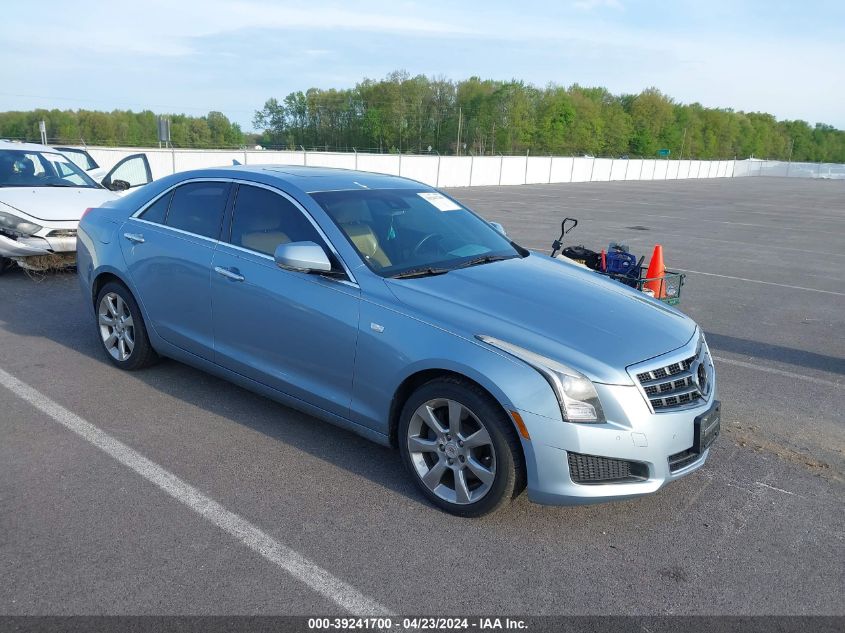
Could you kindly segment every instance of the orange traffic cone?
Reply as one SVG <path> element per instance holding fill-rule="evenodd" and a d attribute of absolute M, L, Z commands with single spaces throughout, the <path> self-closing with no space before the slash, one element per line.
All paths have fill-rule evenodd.
<path fill-rule="evenodd" d="M 644 289 L 648 289 L 653 292 L 655 298 L 661 299 L 666 297 L 665 278 L 666 270 L 663 257 L 662 246 L 658 243 L 655 247 L 646 275 L 647 279 L 651 280 L 644 284 Z"/>

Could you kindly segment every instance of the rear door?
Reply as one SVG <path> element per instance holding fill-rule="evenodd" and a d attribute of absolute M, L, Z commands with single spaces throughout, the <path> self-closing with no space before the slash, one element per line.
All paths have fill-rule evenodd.
<path fill-rule="evenodd" d="M 128 156 L 120 160 L 102 179 L 101 184 L 112 191 L 120 192 L 129 190 L 147 184 L 153 180 L 149 160 L 145 154 L 140 153 Z"/>
<path fill-rule="evenodd" d="M 121 229 L 121 244 L 130 275 L 150 320 L 150 326 L 166 341 L 208 360 L 213 360 L 213 342 L 209 280 L 213 253 L 218 242 L 224 211 L 229 200 L 231 185 L 229 181 L 199 180 L 186 183 L 168 191 L 126 222 Z"/>

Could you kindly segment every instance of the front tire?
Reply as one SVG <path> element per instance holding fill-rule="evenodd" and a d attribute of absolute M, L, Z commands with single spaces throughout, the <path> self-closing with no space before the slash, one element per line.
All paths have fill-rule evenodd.
<path fill-rule="evenodd" d="M 97 331 L 104 349 L 110 361 L 119 368 L 130 371 L 138 370 L 152 365 L 158 361 L 158 356 L 151 346 L 140 309 L 130 291 L 122 284 L 115 282 L 108 282 L 99 292 L 95 303 Z"/>
<path fill-rule="evenodd" d="M 403 461 L 425 496 L 433 503 L 447 512 L 464 517 L 477 517 L 494 512 L 522 491 L 525 479 L 523 453 L 512 422 L 494 399 L 474 383 L 455 377 L 445 377 L 427 383 L 414 392 L 403 407 L 398 430 L 399 446 Z"/>

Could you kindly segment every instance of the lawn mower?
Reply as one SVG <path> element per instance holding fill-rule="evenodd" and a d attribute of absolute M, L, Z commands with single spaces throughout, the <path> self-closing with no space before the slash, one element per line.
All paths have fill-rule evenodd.
<path fill-rule="evenodd" d="M 608 277 L 645 293 L 670 305 L 675 305 L 679 303 L 685 277 L 682 273 L 666 270 L 663 263 L 662 246 L 656 245 L 650 265 L 644 265 L 644 255 L 637 259 L 626 245 L 613 242 L 609 244 L 607 251 L 596 252 L 581 245 L 564 247 L 564 237 L 578 225 L 578 219 L 566 217 L 561 224 L 561 234 L 552 244 L 551 258 L 566 258 Z"/>

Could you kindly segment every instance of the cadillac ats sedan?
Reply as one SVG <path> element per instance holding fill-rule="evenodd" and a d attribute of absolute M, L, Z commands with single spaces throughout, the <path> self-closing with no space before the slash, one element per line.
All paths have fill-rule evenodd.
<path fill-rule="evenodd" d="M 385 445 L 396 447 L 410 475 L 431 503 L 462 517 L 493 512 L 525 489 L 533 502 L 564 505 L 616 500 L 648 494 L 702 466 L 719 431 L 720 410 L 712 361 L 704 336 L 693 321 L 676 310 L 602 275 L 525 249 L 449 195 L 408 179 L 354 171 L 284 166 L 235 166 L 186 172 L 167 177 L 85 214 L 79 226 L 78 276 L 106 357 L 122 370 L 140 370 L 164 356 L 192 365 Z"/>

